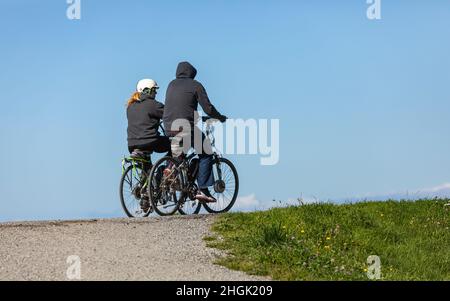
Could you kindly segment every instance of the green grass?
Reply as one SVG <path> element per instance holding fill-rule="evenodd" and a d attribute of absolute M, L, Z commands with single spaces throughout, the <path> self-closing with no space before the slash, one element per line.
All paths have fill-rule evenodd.
<path fill-rule="evenodd" d="M 444 206 L 450 200 L 422 200 L 414 202 L 408 201 L 369 202 L 343 205 L 323 204 L 316 204 L 274 209 L 269 211 L 248 213 L 234 213 L 221 216 L 213 226 L 213 235 L 205 238 L 209 246 L 224 250 L 230 255 L 218 259 L 217 263 L 232 269 L 244 271 L 250 274 L 269 276 L 276 280 L 367 280 L 368 256 L 375 255 L 380 256 L 382 280 L 450 280 L 450 206 Z"/>

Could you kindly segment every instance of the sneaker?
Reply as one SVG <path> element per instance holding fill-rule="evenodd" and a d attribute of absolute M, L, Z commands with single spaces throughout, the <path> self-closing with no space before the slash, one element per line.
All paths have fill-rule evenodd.
<path fill-rule="evenodd" d="M 135 149 L 130 155 L 131 158 L 134 159 L 139 159 L 148 160 L 150 157 L 150 152 L 144 151 L 137 149 Z"/>
<path fill-rule="evenodd" d="M 210 193 L 208 189 L 200 189 L 197 193 L 196 195 L 196 199 L 202 202 L 209 203 L 214 203 L 218 201 L 210 194 Z"/>

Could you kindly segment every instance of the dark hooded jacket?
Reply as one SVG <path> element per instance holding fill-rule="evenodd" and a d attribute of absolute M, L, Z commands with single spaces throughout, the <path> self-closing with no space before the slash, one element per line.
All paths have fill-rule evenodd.
<path fill-rule="evenodd" d="M 166 131 L 176 131 L 179 129 L 171 129 L 172 122 L 178 119 L 184 119 L 189 120 L 192 130 L 196 121 L 194 119 L 194 113 L 198 108 L 199 103 L 203 110 L 209 117 L 220 119 L 223 117 L 210 102 L 206 91 L 202 84 L 194 79 L 198 71 L 188 62 L 180 62 L 177 68 L 176 75 L 176 79 L 170 83 L 167 90 L 163 120 Z"/>
<path fill-rule="evenodd" d="M 161 118 L 163 117 L 164 105 L 152 98 L 147 94 L 141 94 L 140 100 L 130 105 L 127 109 L 128 129 L 127 128 L 128 138 L 128 146 L 137 146 L 147 144 L 155 141 L 159 135 L 158 129 Z"/>

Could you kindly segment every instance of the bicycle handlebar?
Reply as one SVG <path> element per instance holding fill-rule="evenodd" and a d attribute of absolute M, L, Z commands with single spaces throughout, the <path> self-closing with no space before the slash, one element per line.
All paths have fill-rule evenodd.
<path fill-rule="evenodd" d="M 201 117 L 202 121 L 203 122 L 207 123 L 208 122 L 220 122 L 220 120 L 216 118 L 214 118 L 207 116 L 203 116 Z"/>

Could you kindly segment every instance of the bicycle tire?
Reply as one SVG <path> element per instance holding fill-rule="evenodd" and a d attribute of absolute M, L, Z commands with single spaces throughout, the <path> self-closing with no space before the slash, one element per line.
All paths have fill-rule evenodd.
<path fill-rule="evenodd" d="M 219 158 L 219 160 L 221 164 L 225 164 L 229 166 L 234 176 L 235 180 L 235 188 L 232 199 L 231 200 L 229 204 L 224 208 L 220 210 L 217 210 L 211 207 L 212 206 L 217 203 L 203 203 L 203 206 L 208 213 L 216 214 L 219 213 L 224 213 L 229 211 L 234 205 L 236 201 L 238 195 L 239 189 L 239 179 L 237 171 L 234 165 L 230 160 L 223 158 Z M 214 165 L 218 164 L 215 161 Z"/>
<path fill-rule="evenodd" d="M 159 167 L 163 162 L 168 161 L 177 166 L 178 166 L 178 160 L 172 157 L 167 156 L 158 160 L 153 166 L 150 172 L 148 179 L 149 179 L 149 183 L 147 188 L 149 197 L 152 205 L 155 212 L 161 216 L 169 216 L 175 214 L 178 210 L 180 206 L 180 200 L 176 200 L 176 204 L 174 206 L 173 210 L 167 213 L 162 211 L 158 208 L 158 203 L 159 199 L 155 199 L 153 184 L 154 178 L 157 171 Z M 181 178 L 179 180 L 181 184 L 180 190 L 183 191 L 184 187 L 184 181 L 182 173 L 180 173 L 176 176 Z"/>
<path fill-rule="evenodd" d="M 129 165 L 124 171 L 121 178 L 119 188 L 119 193 L 122 207 L 127 216 L 131 218 L 135 218 L 139 216 L 137 216 L 132 214 L 126 204 L 126 202 L 124 198 L 124 183 L 127 176 L 129 172 L 133 172 L 133 166 L 134 165 Z M 149 211 L 143 215 L 138 217 L 147 217 L 151 214 L 151 210 L 147 210 Z M 134 168 L 138 168 L 141 169 L 140 166 L 136 165 L 135 164 Z"/>

